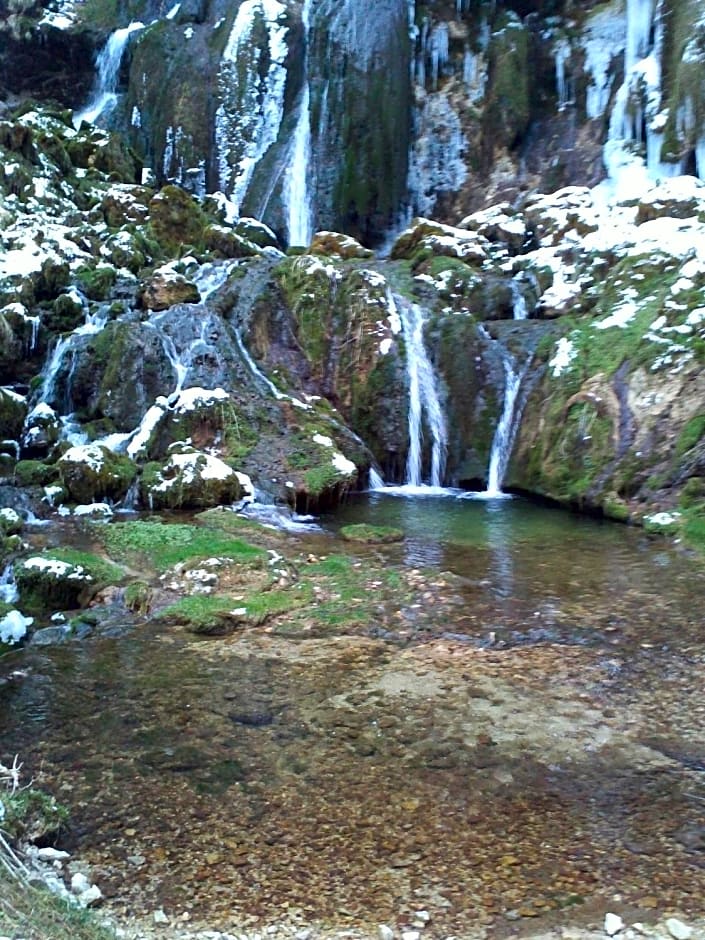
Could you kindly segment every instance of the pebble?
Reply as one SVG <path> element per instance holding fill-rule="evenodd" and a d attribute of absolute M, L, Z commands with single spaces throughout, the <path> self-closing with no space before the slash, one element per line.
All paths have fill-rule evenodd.
<path fill-rule="evenodd" d="M 393 940 L 394 936 L 394 932 L 389 926 L 381 924 L 383 925 L 378 925 L 377 930 L 378 940 Z"/>
<path fill-rule="evenodd" d="M 610 937 L 614 936 L 622 930 L 625 925 L 623 920 L 620 916 L 610 912 L 605 915 L 604 928 L 605 933 Z"/>
<path fill-rule="evenodd" d="M 676 940 L 690 940 L 693 932 L 691 927 L 676 918 L 668 918 L 665 923 L 667 929 L 670 935 Z"/>
<path fill-rule="evenodd" d="M 169 923 L 169 919 L 163 909 L 158 909 L 153 912 L 153 920 L 155 924 L 161 925 L 165 925 Z"/>
<path fill-rule="evenodd" d="M 92 887 L 87 877 L 82 872 L 76 872 L 71 879 L 71 890 L 75 895 L 80 895 L 87 891 Z"/>

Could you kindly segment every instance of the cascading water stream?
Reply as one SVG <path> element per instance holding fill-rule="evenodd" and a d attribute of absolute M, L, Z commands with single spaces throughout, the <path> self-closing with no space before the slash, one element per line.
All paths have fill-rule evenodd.
<path fill-rule="evenodd" d="M 438 392 L 436 377 L 424 344 L 423 333 L 425 322 L 422 308 L 399 297 L 389 297 L 390 309 L 400 317 L 406 346 L 407 370 L 409 385 L 409 410 L 408 415 L 409 449 L 407 460 L 405 486 L 420 487 L 424 485 L 422 464 L 423 452 L 423 426 L 424 418 L 432 439 L 430 485 L 436 488 L 442 488 L 447 449 L 447 431 L 445 417 Z"/>
<path fill-rule="evenodd" d="M 502 412 L 493 439 L 489 463 L 487 488 L 482 495 L 488 498 L 499 498 L 503 496 L 502 485 L 511 454 L 521 416 L 521 412 L 517 405 L 522 382 L 531 360 L 530 356 L 520 365 L 510 351 L 501 344 L 496 343 L 501 353 L 505 376 L 504 399 Z M 527 304 L 517 281 L 511 281 L 513 299 L 513 320 L 520 321 L 528 319 Z M 488 340 L 493 341 L 487 332 L 482 327 L 481 330 Z"/>
<path fill-rule="evenodd" d="M 286 172 L 284 187 L 284 201 L 287 212 L 287 227 L 289 244 L 297 246 L 309 246 L 313 233 L 313 209 L 310 185 L 311 141 L 310 103 L 310 92 L 308 70 L 308 48 L 312 0 L 304 0 L 302 11 L 302 22 L 304 33 L 304 41 L 303 84 L 297 122 L 293 137 L 290 162 Z"/>
<path fill-rule="evenodd" d="M 111 112 L 117 102 L 117 91 L 121 62 L 131 34 L 146 27 L 144 23 L 133 20 L 127 27 L 117 30 L 111 34 L 97 59 L 97 81 L 95 90 L 86 108 L 76 113 L 74 117 L 74 126 L 79 127 L 82 121 L 94 123 L 102 116 Z"/>

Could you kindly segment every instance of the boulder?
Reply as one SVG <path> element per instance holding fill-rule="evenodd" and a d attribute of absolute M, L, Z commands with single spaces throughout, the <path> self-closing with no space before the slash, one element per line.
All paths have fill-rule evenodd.
<path fill-rule="evenodd" d="M 392 248 L 391 258 L 411 260 L 417 263 L 433 256 L 444 256 L 458 259 L 467 264 L 479 266 L 487 259 L 489 244 L 485 238 L 476 232 L 444 225 L 424 218 L 418 218 L 413 221 L 411 226 L 398 238 Z"/>
<path fill-rule="evenodd" d="M 32 556 L 15 566 L 15 573 L 22 609 L 34 613 L 45 613 L 59 609 L 72 609 L 83 606 L 88 602 L 95 589 L 94 578 L 83 566 L 44 556 Z"/>
<path fill-rule="evenodd" d="M 137 472 L 136 466 L 129 458 L 113 453 L 106 447 L 97 443 L 72 447 L 58 461 L 61 482 L 66 489 L 71 500 L 77 503 L 88 504 L 108 500 L 115 501 L 124 497 Z"/>
<path fill-rule="evenodd" d="M 374 252 L 361 245 L 359 241 L 350 236 L 339 233 L 327 231 L 321 231 L 315 234 L 309 248 L 309 254 L 326 256 L 335 255 L 345 260 L 370 258 L 374 256 Z"/>
<path fill-rule="evenodd" d="M 141 297 L 143 306 L 154 311 L 161 311 L 180 303 L 198 303 L 200 299 L 199 291 L 195 284 L 184 276 L 171 270 L 159 269 L 143 284 Z"/>
<path fill-rule="evenodd" d="M 205 508 L 237 502 L 241 494 L 240 476 L 234 470 L 220 459 L 200 451 L 186 448 L 171 454 L 163 465 L 152 464 L 145 468 L 141 482 L 142 501 L 152 509 L 168 509 Z"/>

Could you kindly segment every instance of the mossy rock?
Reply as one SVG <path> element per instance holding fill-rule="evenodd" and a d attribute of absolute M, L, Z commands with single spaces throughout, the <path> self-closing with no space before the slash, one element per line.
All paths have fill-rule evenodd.
<path fill-rule="evenodd" d="M 0 803 L 3 809 L 2 818 L 4 834 L 13 842 L 19 841 L 33 843 L 50 841 L 67 824 L 69 816 L 67 809 L 56 801 L 54 797 L 38 789 L 22 787 L 13 792 L 0 792 Z"/>
<path fill-rule="evenodd" d="M 197 286 L 181 274 L 170 271 L 159 270 L 155 272 L 143 285 L 140 296 L 142 304 L 145 308 L 155 311 L 161 311 L 177 304 L 188 303 L 197 303 L 201 300 Z"/>
<path fill-rule="evenodd" d="M 149 202 L 150 224 L 152 233 L 162 248 L 173 255 L 178 255 L 183 246 L 188 245 L 198 246 L 203 244 L 204 230 L 207 224 L 207 219 L 194 197 L 176 185 L 170 184 L 162 188 Z"/>
<path fill-rule="evenodd" d="M 188 451 L 180 453 L 172 453 L 164 465 L 150 464 L 145 467 L 140 482 L 141 501 L 152 509 L 203 509 L 215 506 L 233 504 L 241 498 L 241 487 L 237 473 L 221 460 L 199 451 Z"/>
<path fill-rule="evenodd" d="M 59 478 L 59 470 L 56 464 L 52 464 L 37 460 L 31 460 L 28 459 L 19 461 L 15 464 L 13 472 L 16 484 L 22 487 L 39 486 L 43 486 L 55 483 Z"/>
<path fill-rule="evenodd" d="M 259 254 L 260 250 L 257 245 L 249 241 L 233 230 L 223 225 L 212 224 L 207 226 L 203 232 L 203 241 L 205 248 L 217 257 L 227 259 L 237 259 L 253 257 Z"/>
<path fill-rule="evenodd" d="M 23 528 L 23 521 L 21 516 L 14 510 L 10 508 L 0 509 L 0 534 L 4 536 L 11 536 L 19 534 Z"/>
<path fill-rule="evenodd" d="M 62 293 L 54 300 L 51 310 L 43 316 L 43 323 L 46 328 L 53 333 L 66 333 L 74 330 L 83 323 L 85 318 L 84 307 L 76 295 L 72 293 Z"/>
<path fill-rule="evenodd" d="M 372 544 L 381 544 L 399 542 L 403 540 L 404 534 L 402 530 L 394 527 L 386 526 L 380 526 L 362 523 L 348 525 L 341 528 L 340 533 L 341 537 L 345 540 L 354 542 Z"/>
<path fill-rule="evenodd" d="M 25 418 L 27 413 L 27 406 L 25 398 L 5 388 L 0 388 L 0 440 L 18 440 L 21 435 Z"/>
<path fill-rule="evenodd" d="M 356 259 L 367 259 L 374 256 L 374 252 L 362 246 L 360 242 L 350 236 L 334 232 L 322 231 L 315 234 L 309 248 L 309 254 L 328 256 L 335 255 L 345 260 Z"/>
<path fill-rule="evenodd" d="M 66 488 L 70 499 L 78 503 L 90 503 L 98 501 L 116 501 L 124 497 L 137 473 L 137 466 L 127 457 L 114 453 L 102 445 L 95 443 L 70 448 L 58 461 L 58 466 L 61 483 Z"/>
<path fill-rule="evenodd" d="M 117 273 L 113 265 L 105 264 L 99 264 L 94 266 L 84 265 L 77 270 L 76 277 L 83 291 L 90 300 L 103 301 L 108 299 L 117 279 Z"/>
<path fill-rule="evenodd" d="M 95 578 L 81 565 L 76 565 L 48 556 L 34 556 L 15 565 L 15 575 L 20 596 L 20 605 L 22 610 L 32 615 L 45 615 L 57 610 L 75 609 L 86 606 L 98 588 Z"/>

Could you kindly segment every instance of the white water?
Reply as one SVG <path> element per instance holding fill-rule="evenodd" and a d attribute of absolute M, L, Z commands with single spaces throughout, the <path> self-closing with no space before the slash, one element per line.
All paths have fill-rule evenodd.
<path fill-rule="evenodd" d="M 8 563 L 0 575 L 0 600 L 7 604 L 13 604 L 19 599 L 19 593 L 15 579 L 13 565 Z"/>
<path fill-rule="evenodd" d="M 520 366 L 510 351 L 501 344 L 497 343 L 501 353 L 505 376 L 504 399 L 502 412 L 493 438 L 488 471 L 488 481 L 486 490 L 480 495 L 485 498 L 499 498 L 504 496 L 502 486 L 512 451 L 521 416 L 521 412 L 517 405 L 521 384 L 529 366 L 531 356 L 527 355 L 526 360 Z M 518 321 L 526 320 L 528 316 L 528 308 L 519 284 L 515 279 L 511 283 L 513 298 L 513 318 Z M 481 328 L 487 339 L 489 335 Z"/>
<path fill-rule="evenodd" d="M 134 32 L 145 28 L 144 24 L 134 20 L 127 26 L 112 33 L 99 55 L 97 61 L 97 81 L 96 88 L 86 108 L 76 113 L 74 117 L 74 126 L 79 127 L 82 121 L 94 123 L 103 115 L 111 112 L 117 101 L 117 89 L 122 58 L 130 36 Z"/>
<path fill-rule="evenodd" d="M 423 330 L 425 322 L 422 309 L 400 297 L 390 297 L 390 312 L 397 313 L 401 320 L 406 349 L 409 390 L 409 410 L 408 415 L 409 449 L 406 467 L 406 487 L 420 487 L 424 485 L 422 462 L 423 452 L 423 429 L 424 419 L 432 439 L 430 485 L 435 488 L 442 488 L 447 448 L 447 431 L 445 419 L 438 392 L 436 377 L 424 345 Z"/>
<path fill-rule="evenodd" d="M 234 335 L 238 348 L 244 361 L 254 378 L 259 382 L 266 386 L 275 399 L 280 400 L 288 399 L 288 396 L 280 391 L 268 377 L 259 368 L 246 347 L 239 330 L 235 328 Z"/>
<path fill-rule="evenodd" d="M 557 95 L 558 103 L 558 110 L 564 110 L 572 101 L 572 97 L 570 89 L 570 83 L 566 71 L 566 64 L 569 60 L 571 55 L 571 50 L 569 44 L 565 41 L 560 41 L 554 50 L 554 57 L 556 76 Z"/>
<path fill-rule="evenodd" d="M 310 181 L 311 147 L 310 96 L 308 69 L 308 49 L 312 0 L 304 0 L 302 11 L 302 21 L 304 32 L 304 43 L 303 84 L 297 122 L 293 137 L 291 158 L 285 176 L 283 197 L 287 212 L 288 245 L 301 246 L 309 246 L 313 235 L 313 208 Z"/>
<path fill-rule="evenodd" d="M 382 490 L 385 486 L 384 480 L 381 474 L 373 467 L 371 467 L 369 473 L 368 486 L 370 490 Z"/>

